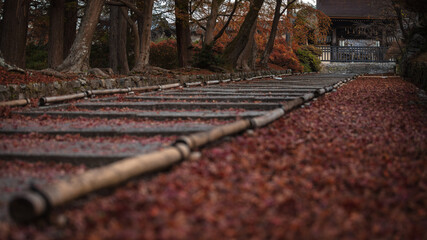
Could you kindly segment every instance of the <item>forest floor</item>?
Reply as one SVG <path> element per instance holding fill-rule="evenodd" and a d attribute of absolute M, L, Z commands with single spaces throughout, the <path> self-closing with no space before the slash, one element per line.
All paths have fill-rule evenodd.
<path fill-rule="evenodd" d="M 0 84 L 4 85 L 9 84 L 17 84 L 40 83 L 51 83 L 57 81 L 67 81 L 76 80 L 80 76 L 76 74 L 66 74 L 58 73 L 61 77 L 56 76 L 48 73 L 42 73 L 42 71 L 28 69 L 25 73 L 19 72 L 9 71 L 5 68 L 0 66 Z M 216 73 L 205 69 L 193 68 L 179 68 L 181 69 L 166 70 L 166 69 L 159 71 L 155 69 L 144 74 L 137 74 L 135 75 L 154 76 L 158 77 L 160 76 L 168 78 L 173 78 L 177 75 L 211 75 Z M 279 66 L 273 64 L 269 64 L 269 68 L 273 70 L 287 70 Z M 84 76 L 89 79 L 95 79 L 100 77 L 98 76 L 89 74 Z M 119 78 L 126 77 L 126 75 L 111 75 L 110 78 Z"/>
<path fill-rule="evenodd" d="M 419 90 L 411 84 L 398 78 L 358 78 L 316 101 L 308 107 L 296 109 L 267 127 L 243 134 L 203 149 L 201 159 L 187 161 L 148 179 L 135 179 L 117 188 L 108 190 L 106 194 L 94 194 L 53 211 L 49 221 L 44 220 L 32 225 L 17 225 L 6 219 L 0 220 L 0 239 L 240 239 L 427 239 L 427 123 L 427 105 Z M 40 178 L 48 183 L 57 177 L 86 171 L 86 167 L 66 164 L 14 162 L 0 161 L 0 178 L 20 179 L 24 182 L 31 178 Z M 20 186 L 0 186 L 0 192 L 14 192 Z"/>

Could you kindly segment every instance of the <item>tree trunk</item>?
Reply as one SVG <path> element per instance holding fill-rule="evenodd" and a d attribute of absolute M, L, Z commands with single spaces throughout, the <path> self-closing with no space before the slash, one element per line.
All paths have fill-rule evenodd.
<path fill-rule="evenodd" d="M 282 16 L 286 9 L 290 8 L 288 7 L 290 6 L 296 2 L 296 0 L 288 0 L 285 8 L 282 12 L 281 10 L 282 0 L 276 0 L 276 4 L 274 16 L 268 41 L 261 57 L 260 63 L 261 67 L 266 68 L 268 67 L 268 64 L 269 58 L 273 50 L 278 27 L 280 18 Z M 288 41 L 288 34 L 287 32 L 286 38 Z M 290 39 L 290 34 L 289 37 Z"/>
<path fill-rule="evenodd" d="M 71 48 L 70 53 L 64 61 L 58 68 L 59 71 L 66 72 L 77 73 L 89 70 L 89 58 L 91 45 L 93 37 L 100 14 L 103 6 L 106 0 L 89 0 L 85 9 L 85 14 L 82 20 L 81 26 L 74 42 Z"/>
<path fill-rule="evenodd" d="M 121 8 L 121 13 L 125 18 L 130 26 L 134 35 L 134 60 L 135 64 L 138 62 L 140 50 L 140 38 L 139 33 L 138 26 L 135 21 L 134 21 L 129 17 L 127 9 Z"/>
<path fill-rule="evenodd" d="M 0 49 L 6 62 L 17 66 L 23 68 L 25 68 L 26 41 L 30 0 L 6 0 L 4 3 L 4 8 L 2 24 L 2 30 L 0 40 Z"/>
<path fill-rule="evenodd" d="M 223 35 L 231 21 L 234 16 L 235 13 L 238 6 L 242 0 L 236 0 L 233 5 L 233 8 L 226 22 L 219 32 L 216 34 L 213 41 L 214 43 Z"/>
<path fill-rule="evenodd" d="M 133 71 L 138 72 L 142 72 L 149 63 L 149 53 L 151 41 L 151 33 L 152 17 L 152 13 L 154 2 L 154 0 L 144 0 L 144 3 L 142 11 L 142 16 L 138 16 L 138 21 L 140 36 L 139 55 L 138 59 L 135 64 Z"/>
<path fill-rule="evenodd" d="M 245 71 L 249 71 L 255 68 L 256 56 L 256 43 L 255 39 L 256 21 L 252 28 L 249 36 L 249 40 L 244 49 L 240 55 L 237 62 L 237 68 Z M 254 53 L 255 50 L 255 55 Z"/>
<path fill-rule="evenodd" d="M 125 74 L 125 75 L 129 74 L 129 68 L 127 56 L 127 48 L 126 50 L 127 42 L 127 22 L 125 18 L 121 13 L 121 9 L 118 13 L 118 39 L 117 43 L 118 47 L 117 46 L 118 53 L 117 51 L 118 63 L 118 72 L 121 74 Z M 126 6 L 124 8 L 127 10 Z"/>
<path fill-rule="evenodd" d="M 295 18 L 296 14 L 295 13 L 295 9 L 292 9 L 287 11 L 287 16 L 290 20 L 291 25 L 294 26 L 295 24 Z M 285 34 L 286 38 L 286 42 L 288 46 L 292 46 L 293 39 L 293 35 L 292 31 L 287 31 Z M 287 7 L 296 2 L 295 0 L 287 0 Z"/>
<path fill-rule="evenodd" d="M 63 44 L 64 42 L 63 49 L 63 58 L 69 54 L 73 43 L 76 37 L 77 15 L 77 0 L 66 0 L 65 2 L 64 23 L 64 31 Z"/>
<path fill-rule="evenodd" d="M 63 59 L 64 33 L 64 6 L 65 0 L 50 0 L 49 17 L 49 32 L 48 55 L 48 64 L 49 68 L 54 68 L 58 66 L 62 63 Z"/>
<path fill-rule="evenodd" d="M 212 0 L 211 12 L 207 20 L 205 36 L 204 43 L 204 45 L 211 45 L 213 42 L 214 38 L 214 34 L 216 23 L 216 22 L 218 15 L 219 8 L 224 1 L 225 0 Z"/>
<path fill-rule="evenodd" d="M 282 0 L 276 0 L 276 4 L 274 16 L 268 41 L 261 57 L 260 63 L 261 67 L 266 68 L 268 67 L 268 63 L 269 57 L 273 49 L 277 31 L 278 26 L 281 15 L 280 13 L 281 13 L 280 9 L 282 4 Z"/>
<path fill-rule="evenodd" d="M 125 18 L 122 13 L 123 9 L 128 9 L 125 7 L 110 6 L 110 23 L 109 46 L 109 64 L 112 69 L 115 73 L 124 74 L 129 74 L 129 68 L 128 64 L 126 47 L 127 35 L 127 22 Z"/>
<path fill-rule="evenodd" d="M 189 24 L 189 0 L 175 0 L 175 5 L 176 27 L 177 45 L 179 65 L 181 67 L 187 67 L 191 65 L 192 52 L 191 45 L 191 38 Z"/>
<path fill-rule="evenodd" d="M 246 16 L 236 37 L 229 43 L 224 51 L 224 58 L 227 62 L 230 67 L 235 68 L 237 64 L 238 59 L 240 55 L 245 48 L 249 40 L 252 28 L 255 23 L 258 16 L 259 11 L 264 3 L 264 0 L 253 0 L 251 3 L 249 12 Z"/>
<path fill-rule="evenodd" d="M 116 74 L 118 71 L 118 49 L 117 51 L 118 45 L 118 36 L 119 32 L 118 27 L 119 29 L 118 19 L 119 11 L 120 7 L 115 6 L 111 6 L 110 9 L 110 21 L 109 42 L 109 66 Z"/>

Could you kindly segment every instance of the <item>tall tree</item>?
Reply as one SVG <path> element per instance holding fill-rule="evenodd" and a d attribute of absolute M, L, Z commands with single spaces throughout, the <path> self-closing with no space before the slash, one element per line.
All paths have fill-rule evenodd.
<path fill-rule="evenodd" d="M 274 44 L 276 37 L 280 18 L 283 14 L 292 4 L 296 2 L 296 0 L 288 0 L 288 2 L 285 6 L 283 10 L 281 10 L 282 6 L 282 0 L 276 0 L 276 3 L 274 16 L 271 28 L 269 37 L 266 45 L 261 57 L 260 64 L 264 68 L 268 66 L 268 61 L 274 46 Z"/>
<path fill-rule="evenodd" d="M 213 40 L 214 44 L 219 38 L 223 37 L 222 36 L 225 32 L 232 20 L 234 16 L 237 9 L 237 8 L 242 0 L 235 0 L 233 6 L 231 13 L 230 13 L 228 18 L 226 22 L 220 30 L 215 36 Z"/>
<path fill-rule="evenodd" d="M 179 67 L 186 67 L 191 65 L 192 51 L 192 47 L 190 31 L 189 20 L 190 19 L 189 12 L 189 0 L 175 0 L 175 6 L 176 28 L 177 45 L 178 53 Z"/>
<path fill-rule="evenodd" d="M 64 14 L 65 0 L 51 0 L 49 10 L 49 32 L 48 55 L 48 65 L 50 68 L 54 68 L 58 66 L 62 63 L 63 59 L 64 34 Z"/>
<path fill-rule="evenodd" d="M 250 30 L 249 40 L 244 49 L 240 55 L 237 62 L 237 68 L 243 70 L 248 71 L 255 68 L 256 58 L 256 53 L 257 47 L 255 39 L 256 25 L 258 24 L 254 23 L 252 27 L 251 32 Z"/>
<path fill-rule="evenodd" d="M 144 0 L 142 10 L 138 17 L 139 36 L 140 42 L 138 58 L 133 69 L 134 72 L 141 72 L 148 66 L 149 62 L 149 52 L 151 41 L 152 14 L 154 2 L 154 0 Z"/>
<path fill-rule="evenodd" d="M 127 22 L 125 18 L 122 13 L 122 8 L 127 12 L 127 7 L 110 6 L 110 23 L 109 46 L 109 64 L 113 71 L 117 73 L 124 74 L 129 74 L 129 68 L 128 64 L 126 47 L 127 35 Z"/>
<path fill-rule="evenodd" d="M 210 16 L 209 14 L 206 25 L 206 29 L 204 43 L 206 45 L 210 45 L 213 43 L 214 39 L 214 29 L 215 31 L 216 21 L 218 16 L 219 8 L 224 1 L 225 0 L 212 0 Z"/>
<path fill-rule="evenodd" d="M 77 10 L 78 12 L 77 4 L 77 0 L 65 0 L 64 19 L 64 27 L 63 48 L 63 57 L 68 56 L 69 53 L 73 43 L 76 37 L 77 17 Z"/>
<path fill-rule="evenodd" d="M 224 58 L 227 62 L 230 67 L 235 68 L 237 64 L 238 58 L 245 48 L 250 38 L 251 31 L 253 26 L 256 22 L 260 10 L 265 0 L 252 0 L 249 11 L 246 16 L 244 21 L 242 24 L 236 37 L 229 43 L 224 51 Z"/>
<path fill-rule="evenodd" d="M 30 0 L 5 0 L 4 4 L 2 26 L 1 30 L 0 45 L 0 50 L 2 53 L 5 60 L 9 63 L 24 68 L 25 66 L 25 59 L 26 41 L 28 21 L 29 12 Z"/>
<path fill-rule="evenodd" d="M 89 58 L 91 45 L 93 37 L 100 14 L 103 6 L 106 0 L 89 0 L 85 9 L 85 13 L 79 30 L 75 40 L 72 46 L 69 54 L 60 66 L 56 67 L 59 71 L 76 73 L 88 70 L 89 68 Z"/>
<path fill-rule="evenodd" d="M 129 17 L 127 13 L 122 12 L 131 26 L 135 37 L 134 49 L 135 55 L 135 65 L 131 71 L 138 72 L 143 72 L 149 64 L 149 50 L 151 42 L 152 11 L 153 11 L 154 0 L 143 0 L 133 3 L 127 0 L 119 0 L 118 2 L 110 1 L 107 3 L 118 5 L 123 5 L 127 7 L 133 11 L 137 17 L 136 23 Z M 142 6 L 139 4 L 136 3 L 142 3 Z"/>

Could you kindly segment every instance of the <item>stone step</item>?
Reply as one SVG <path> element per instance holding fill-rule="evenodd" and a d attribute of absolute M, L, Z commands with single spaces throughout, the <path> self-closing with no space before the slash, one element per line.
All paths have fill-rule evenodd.
<path fill-rule="evenodd" d="M 306 92 L 310 92 L 315 91 L 322 87 L 316 87 L 294 88 L 278 88 L 280 89 L 260 88 L 255 87 L 253 88 L 187 88 L 180 90 L 171 90 L 167 92 L 171 92 L 202 92 L 238 92 L 242 93 L 251 92 L 256 92 L 261 93 L 268 92 L 293 93 Z"/>
<path fill-rule="evenodd" d="M 80 108 L 95 110 L 95 109 L 110 108 L 127 108 L 143 110 L 192 110 L 196 108 L 199 109 L 227 109 L 234 108 L 250 110 L 270 110 L 281 107 L 281 105 L 276 103 L 231 103 L 217 102 L 215 103 L 197 102 L 136 102 L 104 102 L 100 103 L 78 103 L 73 106 Z"/>
<path fill-rule="evenodd" d="M 51 135 L 55 135 L 78 134 L 84 137 L 92 137 L 101 136 L 105 137 L 112 136 L 122 136 L 126 135 L 135 136 L 143 136 L 147 137 L 159 135 L 163 136 L 184 135 L 204 131 L 208 131 L 214 127 L 210 125 L 199 125 L 195 124 L 184 126 L 180 125 L 172 126 L 158 126 L 142 128 L 129 127 L 125 125 L 120 127 L 116 126 L 112 127 L 108 126 L 94 127 L 81 129 L 81 128 L 66 127 L 55 129 L 49 126 L 25 127 L 19 127 L 3 126 L 0 130 L 0 134 L 27 134 L 34 133 Z"/>
<path fill-rule="evenodd" d="M 281 97 L 289 99 L 293 99 L 303 95 L 308 92 L 291 93 L 287 92 L 266 92 L 262 93 L 258 92 L 234 92 L 230 91 L 226 92 L 182 92 L 184 91 L 178 92 L 171 92 L 166 92 L 158 93 L 154 96 L 160 96 L 164 95 L 169 96 L 171 95 L 179 97 L 182 96 L 192 96 L 196 97 L 215 96 L 235 96 L 256 97 Z M 148 94 L 141 94 L 138 96 L 153 96 L 151 92 L 151 95 L 150 93 Z M 310 92 L 315 92 L 313 91 L 307 91 Z"/>
<path fill-rule="evenodd" d="M 83 112 L 75 111 L 32 111 L 26 112 L 14 111 L 13 114 L 17 114 L 27 116 L 36 117 L 46 115 L 54 117 L 75 118 L 81 117 L 92 118 L 105 118 L 109 119 L 116 118 L 147 119 L 158 120 L 185 119 L 222 119 L 224 120 L 240 118 L 249 118 L 259 116 L 268 112 L 266 111 L 246 111 L 242 112 L 234 111 L 223 111 L 219 112 L 205 111 L 189 112 L 191 111 L 181 112 L 171 112 L 167 111 L 149 112 L 121 112 L 107 111 L 103 112 L 97 111 L 87 111 Z"/>
<path fill-rule="evenodd" d="M 124 99 L 137 100 L 156 101 L 154 100 L 163 101 L 177 100 L 180 101 L 203 101 L 234 102 L 238 102 L 245 101 L 252 102 L 256 101 L 263 102 L 281 102 L 285 101 L 290 100 L 290 98 L 284 97 L 259 97 L 237 96 L 200 96 L 196 97 L 182 96 L 134 96 L 130 97 L 127 97 Z"/>

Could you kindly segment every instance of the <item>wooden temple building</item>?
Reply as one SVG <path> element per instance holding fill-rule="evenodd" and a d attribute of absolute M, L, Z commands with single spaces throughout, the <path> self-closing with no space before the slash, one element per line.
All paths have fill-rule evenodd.
<path fill-rule="evenodd" d="M 331 18 L 332 23 L 330 33 L 326 40 L 325 45 L 319 47 L 324 51 L 321 60 L 325 61 L 346 62 L 374 62 L 389 61 L 392 59 L 387 59 L 386 54 L 387 50 L 393 40 L 389 35 L 385 26 L 389 25 L 390 21 L 387 17 L 387 11 L 383 0 L 317 0 L 317 9 L 323 12 Z"/>

